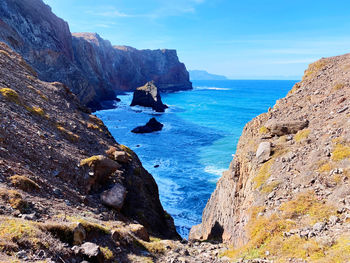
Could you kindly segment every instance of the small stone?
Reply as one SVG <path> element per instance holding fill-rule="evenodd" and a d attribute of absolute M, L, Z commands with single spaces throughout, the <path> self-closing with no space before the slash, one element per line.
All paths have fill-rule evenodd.
<path fill-rule="evenodd" d="M 257 160 L 258 163 L 262 163 L 270 159 L 271 151 L 271 143 L 269 142 L 261 142 L 256 152 L 256 156 Z"/>

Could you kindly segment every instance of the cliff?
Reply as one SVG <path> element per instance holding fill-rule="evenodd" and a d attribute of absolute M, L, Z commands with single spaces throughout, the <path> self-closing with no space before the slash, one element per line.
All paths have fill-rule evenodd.
<path fill-rule="evenodd" d="M 273 108 L 249 122 L 244 128 L 237 147 L 237 151 L 228 171 L 224 172 L 204 210 L 201 224 L 192 228 L 190 235 L 190 239 L 219 240 L 233 245 L 235 249 L 225 254 L 233 258 L 264 258 L 278 262 L 350 262 L 349 198 L 350 146 L 349 120 L 350 72 L 350 54 L 320 60 L 310 65 L 301 82 L 297 83 L 285 98 L 278 100 Z"/>
<path fill-rule="evenodd" d="M 5 0 L 0 2 L 0 40 L 8 44 L 26 60 L 38 73 L 40 79 L 46 81 L 58 81 L 67 85 L 78 97 L 82 103 L 94 109 L 100 109 L 102 100 L 110 100 L 114 98 L 116 93 L 124 91 L 131 91 L 149 81 L 154 80 L 157 86 L 163 91 L 173 91 L 191 89 L 192 85 L 189 79 L 189 75 L 184 64 L 179 61 L 175 50 L 138 50 L 133 48 L 120 46 L 112 46 L 109 41 L 101 39 L 97 34 L 83 33 L 71 34 L 67 23 L 53 14 L 49 6 L 45 5 L 41 0 Z"/>
<path fill-rule="evenodd" d="M 134 262 L 127 259 L 130 254 L 139 254 L 152 245 L 149 241 L 149 234 L 155 237 L 174 239 L 178 238 L 172 219 L 163 209 L 159 199 L 157 186 L 153 178 L 143 167 L 136 154 L 127 147 L 119 144 L 114 140 L 101 120 L 90 113 L 88 109 L 81 105 L 77 98 L 65 85 L 58 82 L 48 83 L 37 79 L 35 71 L 18 54 L 14 52 L 4 43 L 0 43 L 0 212 L 0 261 L 7 262 L 14 261 L 10 256 L 17 252 L 17 258 L 24 260 L 42 260 L 50 258 L 58 263 L 62 258 L 67 262 L 80 262 L 87 257 L 94 262 L 110 262 L 115 259 L 121 262 Z"/>

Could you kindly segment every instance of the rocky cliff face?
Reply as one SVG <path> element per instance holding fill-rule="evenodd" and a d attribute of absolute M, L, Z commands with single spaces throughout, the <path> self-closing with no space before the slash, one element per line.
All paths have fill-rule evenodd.
<path fill-rule="evenodd" d="M 237 151 L 228 171 L 223 174 L 203 213 L 202 223 L 192 228 L 189 238 L 219 240 L 235 245 L 235 249 L 226 254 L 234 258 L 265 258 L 279 262 L 346 262 L 350 260 L 349 245 L 350 227 L 349 223 L 350 205 L 349 177 L 350 167 L 349 99 L 350 91 L 350 54 L 321 60 L 309 65 L 301 82 L 296 84 L 286 97 L 277 101 L 275 106 L 267 112 L 255 118 L 245 126 L 237 147 Z"/>
<path fill-rule="evenodd" d="M 144 84 L 148 81 L 154 80 L 157 86 L 163 91 L 171 91 L 191 89 L 192 85 L 189 79 L 189 75 L 184 64 L 180 63 L 175 50 L 138 50 L 129 47 L 117 46 L 113 47 L 109 42 L 102 39 L 96 34 L 82 33 L 72 35 L 66 22 L 54 15 L 49 7 L 40 0 L 5 0 L 0 2 L 0 40 L 5 42 L 24 57 L 27 62 L 38 72 L 39 78 L 45 81 L 59 81 L 65 84 L 77 95 L 81 102 L 95 109 L 99 109 L 101 101 L 113 99 L 115 92 L 130 91 Z"/>
<path fill-rule="evenodd" d="M 119 144 L 114 140 L 101 120 L 90 114 L 88 109 L 81 105 L 76 97 L 65 85 L 58 82 L 49 83 L 38 80 L 35 72 L 18 54 L 14 52 L 4 43 L 0 43 L 0 220 L 0 262 L 14 261 L 6 256 L 22 250 L 19 259 L 42 260 L 49 257 L 58 262 L 60 257 L 69 262 L 79 262 L 85 258 L 89 258 L 94 262 L 110 262 L 115 259 L 125 262 L 134 262 L 126 259 L 130 253 L 139 254 L 151 245 L 148 235 L 174 239 L 178 238 L 172 219 L 163 209 L 159 200 L 158 189 L 153 177 L 143 168 L 137 156 L 127 147 Z M 73 245 L 82 245 L 82 247 L 73 247 Z"/>

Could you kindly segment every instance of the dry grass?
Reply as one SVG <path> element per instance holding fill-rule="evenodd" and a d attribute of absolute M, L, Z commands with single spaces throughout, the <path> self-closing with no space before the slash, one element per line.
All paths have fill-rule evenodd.
<path fill-rule="evenodd" d="M 313 77 L 327 65 L 325 60 L 321 59 L 309 65 L 308 69 L 305 71 L 302 81 L 308 80 Z"/>
<path fill-rule="evenodd" d="M 260 135 L 261 134 L 265 134 L 269 133 L 268 127 L 267 129 L 265 126 L 261 126 L 259 130 Z"/>
<path fill-rule="evenodd" d="M 78 142 L 80 138 L 78 135 L 64 128 L 64 127 L 59 124 L 57 124 L 56 127 L 66 138 L 67 139 L 72 142 Z"/>
<path fill-rule="evenodd" d="M 241 258 L 250 259 L 265 257 L 265 252 L 268 251 L 270 252 L 269 258 L 275 260 L 275 262 L 284 262 L 290 258 L 298 258 L 315 262 L 327 262 L 325 261 L 317 261 L 327 257 L 327 249 L 332 252 L 332 248 L 327 248 L 317 243 L 314 239 L 310 240 L 302 239 L 297 235 L 289 237 L 284 237 L 283 233 L 289 231 L 294 228 L 299 228 L 311 225 L 329 218 L 332 215 L 336 214 L 336 209 L 333 207 L 324 203 L 316 198 L 313 192 L 307 192 L 299 195 L 294 199 L 281 205 L 280 211 L 269 215 L 259 215 L 259 213 L 264 211 L 265 207 L 255 207 L 251 209 L 251 217 L 246 226 L 246 230 L 249 237 L 248 243 L 244 246 L 236 249 L 228 250 L 224 255 L 228 256 L 235 259 Z M 334 251 L 338 251 L 338 248 L 334 247 Z M 344 242 L 339 246 L 344 247 Z M 350 239 L 348 245 L 350 248 Z M 344 262 L 342 261 L 333 261 L 336 262 Z"/>
<path fill-rule="evenodd" d="M 80 165 L 81 166 L 88 165 L 90 167 L 95 163 L 98 161 L 102 160 L 103 156 L 101 155 L 95 155 L 97 156 L 92 156 L 88 158 L 81 160 Z"/>
<path fill-rule="evenodd" d="M 30 85 L 28 85 L 27 88 L 30 89 L 36 93 L 43 99 L 47 101 L 48 101 L 48 97 L 46 96 L 39 90 Z"/>
<path fill-rule="evenodd" d="M 345 86 L 345 84 L 341 83 L 336 83 L 338 84 L 334 85 L 333 90 L 336 91 L 343 89 Z"/>
<path fill-rule="evenodd" d="M 275 160 L 271 159 L 263 164 L 260 168 L 257 176 L 253 178 L 254 186 L 255 189 L 257 189 L 263 185 L 270 177 L 271 176 L 270 169 L 274 161 Z"/>
<path fill-rule="evenodd" d="M 16 187 L 24 191 L 31 192 L 31 191 L 35 191 L 40 189 L 40 186 L 32 180 L 24 176 L 16 175 L 14 175 L 9 178 L 12 184 Z"/>
<path fill-rule="evenodd" d="M 305 130 L 298 131 L 294 138 L 296 142 L 300 142 L 301 141 L 307 139 L 311 131 L 308 129 L 303 129 Z"/>
<path fill-rule="evenodd" d="M 3 96 L 9 101 L 16 103 L 16 104 L 20 104 L 19 96 L 17 92 L 15 90 L 8 88 L 1 88 L 0 90 L 0 94 Z"/>
<path fill-rule="evenodd" d="M 337 144 L 336 144 L 331 155 L 331 159 L 334 161 L 340 161 L 342 160 L 350 157 L 350 147 L 339 143 Z"/>
<path fill-rule="evenodd" d="M 20 193 L 14 190 L 9 190 L 5 188 L 0 188 L 0 196 L 2 200 L 8 203 L 9 203 L 12 208 L 20 210 L 21 212 L 26 210 L 28 207 L 28 203 L 25 201 Z"/>

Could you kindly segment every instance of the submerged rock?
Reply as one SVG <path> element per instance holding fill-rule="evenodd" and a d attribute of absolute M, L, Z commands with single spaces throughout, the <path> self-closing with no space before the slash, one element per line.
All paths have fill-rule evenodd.
<path fill-rule="evenodd" d="M 133 133 L 151 133 L 153 132 L 162 130 L 163 126 L 163 124 L 162 124 L 155 119 L 156 118 L 151 118 L 147 124 L 143 126 L 139 126 L 132 130 Z"/>
<path fill-rule="evenodd" d="M 143 86 L 138 88 L 134 91 L 133 98 L 132 102 L 130 106 L 137 106 L 150 107 L 154 110 L 158 112 L 164 112 L 166 108 L 169 108 L 164 104 L 163 104 L 159 93 L 157 88 L 152 81 Z"/>

